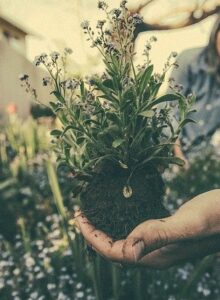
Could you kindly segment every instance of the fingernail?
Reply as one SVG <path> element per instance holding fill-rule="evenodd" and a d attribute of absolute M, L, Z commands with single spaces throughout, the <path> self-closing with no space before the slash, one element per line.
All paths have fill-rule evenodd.
<path fill-rule="evenodd" d="M 139 241 L 134 244 L 132 250 L 133 248 L 133 253 L 135 261 L 137 262 L 142 256 L 145 246 L 144 242 L 141 240 Z"/>

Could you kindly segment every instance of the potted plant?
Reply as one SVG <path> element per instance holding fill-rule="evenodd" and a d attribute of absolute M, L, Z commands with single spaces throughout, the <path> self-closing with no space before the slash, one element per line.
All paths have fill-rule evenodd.
<path fill-rule="evenodd" d="M 52 93 L 56 99 L 50 102 L 50 106 L 61 122 L 63 128 L 54 130 L 51 133 L 59 161 L 69 165 L 74 175 L 73 182 L 75 196 L 80 195 L 82 211 L 97 228 L 101 229 L 116 239 L 123 238 L 138 224 L 147 219 L 165 217 L 169 212 L 163 207 L 164 186 L 162 175 L 163 170 L 171 164 L 183 165 L 183 161 L 173 156 L 172 148 L 183 126 L 194 120 L 188 118 L 194 98 L 193 96 L 185 97 L 175 90 L 170 94 L 158 96 L 159 91 L 168 70 L 175 62 L 171 61 L 177 56 L 173 52 L 166 63 L 162 74 L 155 74 L 149 56 L 151 45 L 155 38 L 147 42 L 144 52 L 144 61 L 143 65 L 135 67 L 134 31 L 137 23 L 142 22 L 141 18 L 138 14 L 131 15 L 126 7 L 126 1 L 122 1 L 119 9 L 109 10 L 107 4 L 103 1 L 99 1 L 98 7 L 106 12 L 107 20 L 99 20 L 96 27 L 97 33 L 92 30 L 88 21 L 82 23 L 83 31 L 92 45 L 98 49 L 105 65 L 105 72 L 101 75 L 95 75 L 88 79 L 76 78 L 65 78 L 65 68 L 66 56 L 71 53 L 71 49 L 65 49 L 63 56 L 54 51 L 51 55 L 43 54 L 37 57 L 35 61 L 35 65 L 43 65 L 48 71 L 50 76 L 43 79 L 44 85 L 51 84 L 53 88 Z M 21 78 L 28 88 L 28 78 Z M 59 67 L 62 61 L 64 67 Z"/>

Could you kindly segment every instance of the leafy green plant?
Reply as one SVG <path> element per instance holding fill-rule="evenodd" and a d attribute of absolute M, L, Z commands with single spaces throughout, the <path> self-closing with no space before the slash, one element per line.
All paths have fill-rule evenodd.
<path fill-rule="evenodd" d="M 167 215 L 161 203 L 164 192 L 162 179 L 158 169 L 162 170 L 171 164 L 183 165 L 183 161 L 173 156 L 172 149 L 182 128 L 193 119 L 188 118 L 194 98 L 193 96 L 185 97 L 175 89 L 172 94 L 159 95 L 159 91 L 168 70 L 175 62 L 176 53 L 172 53 L 166 63 L 162 74 L 154 74 L 149 54 L 154 37 L 147 42 L 144 52 L 144 61 L 143 65 L 135 67 L 134 33 L 136 24 L 143 21 L 138 14 L 131 15 L 126 8 L 126 1 L 122 1 L 119 9 L 109 10 L 108 5 L 103 1 L 99 1 L 98 7 L 106 12 L 106 20 L 99 20 L 96 27 L 97 33 L 93 31 L 88 21 L 82 23 L 83 30 L 92 47 L 96 47 L 103 59 L 105 71 L 102 75 L 95 75 L 88 79 L 76 78 L 66 78 L 66 57 L 71 53 L 71 49 L 65 49 L 63 56 L 54 51 L 51 55 L 42 54 L 35 59 L 35 65 L 44 65 L 50 76 L 42 80 L 44 85 L 51 85 L 55 100 L 50 102 L 50 106 L 62 123 L 62 128 L 53 130 L 51 134 L 59 162 L 69 165 L 74 175 L 73 183 L 76 195 L 81 193 L 82 208 L 93 223 L 116 238 L 124 236 L 143 219 Z M 37 97 L 35 91 L 31 87 L 28 81 L 28 76 L 24 75 L 21 79 L 28 90 Z"/>
<path fill-rule="evenodd" d="M 0 205 L 5 208 L 0 211 L 0 234 L 12 242 L 18 229 L 16 225 L 18 219 L 24 219 L 25 223 L 32 235 L 34 235 L 36 220 L 40 221 L 48 214 L 56 210 L 55 205 L 48 204 L 52 201 L 52 194 L 46 172 L 46 165 L 45 160 L 50 152 L 49 135 L 49 130 L 46 125 L 39 124 L 30 118 L 24 121 L 13 114 L 0 130 Z M 73 199 L 71 199 L 71 185 L 70 187 L 71 178 L 68 179 L 69 172 L 68 168 L 59 168 L 58 172 L 59 178 L 65 200 L 65 205 L 73 206 Z"/>
<path fill-rule="evenodd" d="M 204 149 L 200 150 L 199 155 L 195 154 L 189 161 L 189 168 L 171 176 L 167 180 L 167 185 L 169 189 L 168 197 L 170 205 L 171 204 L 177 205 L 176 199 L 180 199 L 178 205 L 199 194 L 206 192 L 206 191 L 215 189 L 219 187 L 220 169 L 220 164 L 219 155 L 214 151 L 213 147 L 209 146 Z"/>

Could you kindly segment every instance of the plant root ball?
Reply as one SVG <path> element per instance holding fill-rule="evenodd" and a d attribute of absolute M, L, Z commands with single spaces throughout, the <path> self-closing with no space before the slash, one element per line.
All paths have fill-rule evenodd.
<path fill-rule="evenodd" d="M 165 217 L 169 215 L 168 211 L 164 207 L 162 203 L 165 189 L 164 188 L 164 184 L 161 176 L 155 168 L 149 166 L 144 169 L 136 171 L 131 178 L 130 183 L 132 190 L 132 197 L 126 198 L 123 194 L 123 190 L 126 185 L 129 174 L 128 170 L 117 166 L 113 166 L 102 167 L 99 171 L 88 184 L 85 189 L 81 194 L 82 211 L 93 225 L 98 229 L 102 230 L 116 240 L 124 238 L 140 223 L 150 219 L 155 219 Z"/>

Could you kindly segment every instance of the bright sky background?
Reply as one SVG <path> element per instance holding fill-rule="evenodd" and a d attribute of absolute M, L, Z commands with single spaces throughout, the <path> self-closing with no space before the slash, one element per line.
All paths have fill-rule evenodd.
<path fill-rule="evenodd" d="M 28 37 L 27 42 L 27 54 L 29 59 L 33 60 L 34 56 L 42 52 L 46 52 L 54 50 L 60 50 L 67 46 L 72 48 L 74 52 L 75 68 L 79 68 L 84 72 L 88 72 L 88 68 L 93 68 L 97 61 L 97 53 L 92 49 L 86 41 L 80 27 L 81 22 L 86 18 L 95 24 L 95 20 L 104 18 L 97 8 L 97 0 L 0 0 L 0 12 L 9 17 L 25 28 L 37 34 L 35 37 Z M 154 46 L 152 53 L 152 60 L 158 72 L 163 66 L 163 64 L 171 51 L 176 51 L 179 53 L 186 48 L 202 46 L 207 43 L 210 30 L 215 18 L 211 17 L 197 25 L 182 29 L 168 31 L 150 32 L 142 34 L 138 39 L 137 46 L 138 59 L 140 59 L 145 40 L 152 35 L 157 36 L 158 41 Z M 172 5 L 176 5 L 179 0 L 158 0 L 158 6 L 145 12 L 149 19 L 151 16 L 160 18 L 160 14 L 164 14 Z M 130 6 L 136 6 L 142 0 L 128 0 Z M 117 7 L 120 2 L 119 0 L 111 0 L 107 1 L 113 6 Z M 193 2 L 193 0 L 182 0 L 180 5 Z"/>

